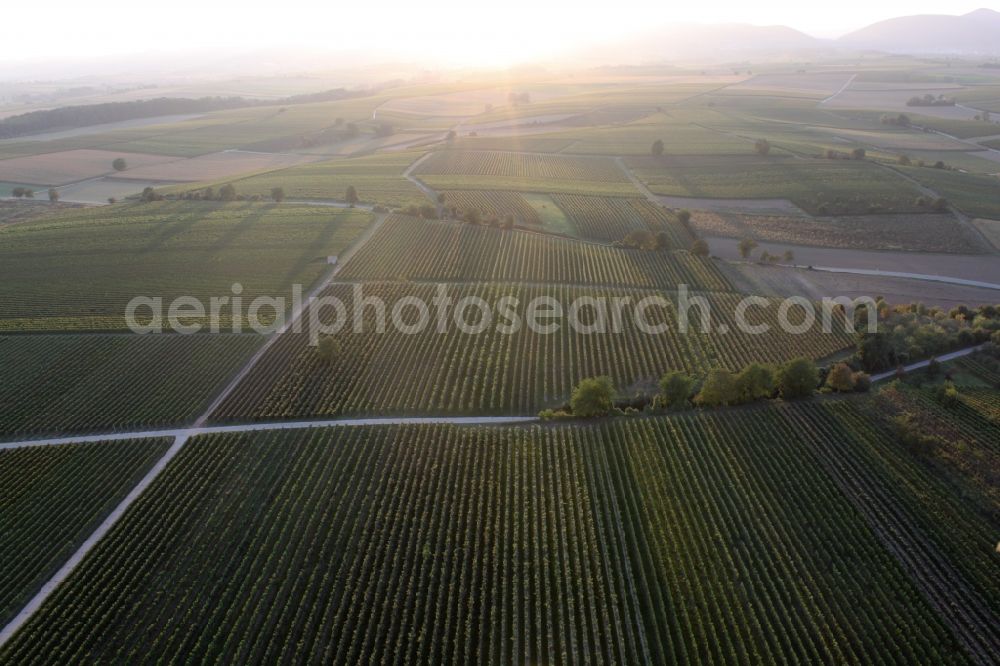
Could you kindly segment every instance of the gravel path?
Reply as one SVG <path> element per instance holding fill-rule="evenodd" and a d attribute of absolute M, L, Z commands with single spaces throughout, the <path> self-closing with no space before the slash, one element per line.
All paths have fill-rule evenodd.
<path fill-rule="evenodd" d="M 969 355 L 981 349 L 983 345 L 976 345 L 976 346 L 953 352 L 936 357 L 937 362 L 946 362 L 951 360 Z M 910 372 L 927 367 L 930 363 L 931 359 L 926 360 L 907 365 L 903 367 L 904 372 Z M 871 376 L 871 381 L 875 382 L 884 380 L 895 376 L 898 371 L 895 370 L 885 372 L 876 374 Z"/>

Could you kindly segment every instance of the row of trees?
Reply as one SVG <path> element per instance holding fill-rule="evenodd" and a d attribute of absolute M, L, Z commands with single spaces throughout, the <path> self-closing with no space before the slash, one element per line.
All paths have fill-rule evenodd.
<path fill-rule="evenodd" d="M 182 193 L 178 198 L 182 200 L 219 201 L 225 202 L 238 201 L 262 201 L 265 197 L 259 194 L 246 195 L 238 193 L 234 185 L 230 183 L 222 186 L 217 190 L 211 186 L 197 190 Z M 360 202 L 359 194 L 353 185 L 346 188 L 344 201 L 352 208 Z M 154 192 L 153 188 L 147 186 L 140 197 L 142 201 L 156 201 L 171 198 Z M 274 201 L 280 203 L 286 199 L 286 192 L 282 186 L 271 187 L 270 198 Z"/>
<path fill-rule="evenodd" d="M 922 96 L 912 96 L 906 103 L 908 107 L 929 107 L 954 106 L 956 101 L 952 98 L 946 98 L 943 94 L 936 96 L 928 93 Z"/>
<path fill-rule="evenodd" d="M 781 260 L 789 263 L 794 261 L 794 254 L 792 250 L 787 250 L 781 255 L 773 255 L 765 251 L 760 254 L 759 261 L 762 263 L 775 263 Z M 749 238 L 739 240 L 738 249 L 741 256 L 744 260 L 749 260 L 753 251 L 758 247 L 757 241 Z"/>
<path fill-rule="evenodd" d="M 899 305 L 892 307 L 881 297 L 876 300 L 879 326 L 875 333 L 859 332 L 856 339 L 855 360 L 862 369 L 869 372 L 888 370 L 922 358 L 933 357 L 956 349 L 986 342 L 994 338 L 1000 342 L 1000 306 L 987 305 L 975 308 L 960 306 L 947 311 L 917 303 Z M 862 305 L 856 313 L 856 321 L 863 322 L 867 320 L 867 311 Z"/>
<path fill-rule="evenodd" d="M 828 370 L 818 368 L 812 360 L 803 357 L 791 360 L 777 367 L 753 362 L 736 373 L 723 368 L 712 369 L 700 382 L 695 378 L 682 372 L 670 372 L 661 379 L 657 405 L 670 409 L 682 409 L 693 405 L 701 407 L 731 406 L 779 397 L 785 400 L 792 400 L 811 396 L 821 385 L 824 390 L 836 392 L 850 392 L 869 389 L 870 380 L 866 374 L 855 370 L 845 363 L 838 363 Z"/>
<path fill-rule="evenodd" d="M 751 363 L 737 373 L 721 367 L 713 369 L 700 379 L 680 371 L 667 372 L 659 381 L 659 393 L 645 405 L 653 409 L 679 410 L 693 406 L 707 408 L 731 406 L 772 399 L 794 400 L 812 396 L 816 391 L 846 393 L 867 391 L 871 384 L 870 376 L 844 362 L 838 363 L 829 368 L 819 368 L 811 359 L 799 357 L 776 367 L 759 363 Z M 570 399 L 569 410 L 546 410 L 541 413 L 542 418 L 591 418 L 607 416 L 618 411 L 615 406 L 616 390 L 610 377 L 603 376 L 583 379 L 575 388 Z M 620 413 L 638 412 L 636 406 L 628 405 Z"/>
<path fill-rule="evenodd" d="M 35 195 L 35 191 L 27 187 L 19 186 L 12 189 L 11 194 L 14 198 L 21 199 L 21 198 L 34 199 Z M 54 188 L 49 188 L 47 194 L 48 198 L 50 202 L 58 202 L 60 198 L 60 193 Z"/>

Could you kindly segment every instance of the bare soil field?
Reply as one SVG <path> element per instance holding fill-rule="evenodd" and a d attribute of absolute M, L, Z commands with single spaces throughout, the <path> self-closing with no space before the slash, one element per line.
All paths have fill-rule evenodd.
<path fill-rule="evenodd" d="M 994 304 L 1000 299 L 996 290 L 900 278 L 823 272 L 801 269 L 753 264 L 732 265 L 727 274 L 741 290 L 775 297 L 800 296 L 815 300 L 827 297 L 845 296 L 850 298 L 882 296 L 891 303 L 905 303 L 920 302 L 930 306 L 949 308 L 964 304 L 972 306 Z"/>
<path fill-rule="evenodd" d="M 894 214 L 808 218 L 784 216 L 772 216 L 696 211 L 692 217 L 692 223 L 702 235 L 723 236 L 828 248 L 851 248 L 863 250 L 886 250 L 977 254 L 990 252 L 991 248 L 984 243 L 980 236 L 949 214 Z"/>
<path fill-rule="evenodd" d="M 817 127 L 815 130 L 858 143 L 871 145 L 886 149 L 909 150 L 970 151 L 970 147 L 968 143 L 937 134 L 914 131 L 887 131 L 881 132 L 822 127 Z"/>
<path fill-rule="evenodd" d="M 443 139 L 445 134 L 439 133 L 423 133 L 407 132 L 385 137 L 374 138 L 369 135 L 331 144 L 317 146 L 294 151 L 296 154 L 347 157 L 371 153 L 378 151 L 400 150 L 427 142 Z"/>
<path fill-rule="evenodd" d="M 68 185 L 57 188 L 60 196 L 60 201 L 87 204 L 107 204 L 110 197 L 120 201 L 129 196 L 137 195 L 146 187 L 157 187 L 160 183 L 150 181 L 128 180 L 111 177 L 102 177 Z"/>
<path fill-rule="evenodd" d="M 137 170 L 176 161 L 176 158 L 156 155 L 116 152 L 102 150 L 80 149 L 0 160 L 0 181 L 22 182 L 42 186 L 56 186 L 97 177 L 114 172 L 113 161 L 118 158 L 125 158 L 130 170 L 121 174 L 129 173 L 133 168 Z"/>
<path fill-rule="evenodd" d="M 458 134 L 463 135 L 474 133 L 480 136 L 507 136 L 513 134 L 522 134 L 528 132 L 550 132 L 573 128 L 575 126 L 566 122 L 579 114 L 573 113 L 561 113 L 518 117 L 511 119 L 479 123 L 458 124 L 455 129 Z"/>
<path fill-rule="evenodd" d="M 177 160 L 128 170 L 116 175 L 117 178 L 159 182 L 189 182 L 208 181 L 256 172 L 284 168 L 317 161 L 318 157 L 290 154 L 253 152 L 236 150 L 228 150 L 192 158 Z"/>
<path fill-rule="evenodd" d="M 762 74 L 725 88 L 723 94 L 734 92 L 759 92 L 766 91 L 784 95 L 805 95 L 823 98 L 833 94 L 841 89 L 850 79 L 852 75 L 845 73 L 827 73 L 803 74 L 795 73 L 793 74 Z"/>
<path fill-rule="evenodd" d="M 979 218 L 972 221 L 973 223 L 998 251 L 1000 251 L 1000 221 Z"/>
<path fill-rule="evenodd" d="M 917 93 L 933 92 L 935 94 L 940 94 L 952 91 L 960 90 L 964 87 L 960 84 L 935 81 L 886 82 L 876 81 L 855 80 L 850 86 L 851 90 L 871 92 L 892 92 L 897 93 L 901 91 Z"/>
<path fill-rule="evenodd" d="M 748 211 L 758 214 L 785 215 L 801 217 L 809 217 L 806 212 L 787 199 L 724 199 L 685 197 L 653 194 L 655 200 L 666 207 L 725 213 L 736 213 Z"/>
<path fill-rule="evenodd" d="M 978 113 L 975 109 L 961 106 L 919 107 L 910 107 L 906 105 L 907 100 L 918 92 L 911 89 L 887 90 L 856 90 L 853 86 L 825 101 L 823 105 L 828 108 L 857 109 L 871 109 L 916 114 L 946 119 L 973 120 Z M 949 94 L 953 89 L 937 87 L 936 88 L 919 90 L 919 94 Z"/>
<path fill-rule="evenodd" d="M 1000 255 L 960 255 L 954 254 L 856 250 L 848 249 L 810 247 L 785 243 L 761 242 L 754 254 L 764 251 L 781 256 L 788 250 L 794 253 L 794 263 L 800 265 L 901 272 L 948 277 L 985 282 L 1000 283 Z M 741 260 L 736 240 L 730 238 L 706 237 L 713 255 L 730 260 Z M 1000 291 L 994 291 L 994 300 L 1000 300 Z"/>

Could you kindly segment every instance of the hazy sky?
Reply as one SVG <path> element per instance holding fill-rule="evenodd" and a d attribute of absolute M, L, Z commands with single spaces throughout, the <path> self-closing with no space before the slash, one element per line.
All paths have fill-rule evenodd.
<path fill-rule="evenodd" d="M 912 13 L 965 13 L 982 6 L 1000 9 L 1000 1 L 952 0 L 846 0 L 819 3 L 812 0 L 757 2 L 742 0 L 704 0 L 689 2 L 618 0 L 384 0 L 346 3 L 317 0 L 178 0 L 162 3 L 143 3 L 132 0 L 50 0 L 37 20 L 9 22 L 0 41 L 0 59 L 86 58 L 133 53 L 214 49 L 235 50 L 284 46 L 377 50 L 388 55 L 419 52 L 428 59 L 460 65 L 507 64 L 556 54 L 580 44 L 622 36 L 672 22 L 747 22 L 761 25 L 785 24 L 817 36 L 834 36 L 885 18 Z"/>

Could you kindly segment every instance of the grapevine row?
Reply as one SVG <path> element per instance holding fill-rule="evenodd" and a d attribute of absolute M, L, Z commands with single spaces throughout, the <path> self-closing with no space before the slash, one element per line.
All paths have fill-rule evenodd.
<path fill-rule="evenodd" d="M 833 446 L 826 428 L 807 436 L 790 424 L 822 417 L 815 405 L 688 416 L 620 421 L 592 426 L 493 428 L 417 426 L 289 431 L 202 436 L 191 442 L 68 581 L 0 653 L 3 662 L 159 660 L 182 653 L 193 662 L 452 663 L 966 663 L 966 655 L 839 487 L 814 460 L 817 447 Z"/>
<path fill-rule="evenodd" d="M 731 288 L 727 279 L 711 260 L 682 251 L 674 252 L 634 250 L 580 242 L 546 235 L 445 222 L 424 221 L 402 216 L 391 216 L 345 267 L 339 277 L 350 280 L 384 280 L 389 279 L 568 283 L 672 289 L 683 283 L 692 289 L 726 290 Z"/>

